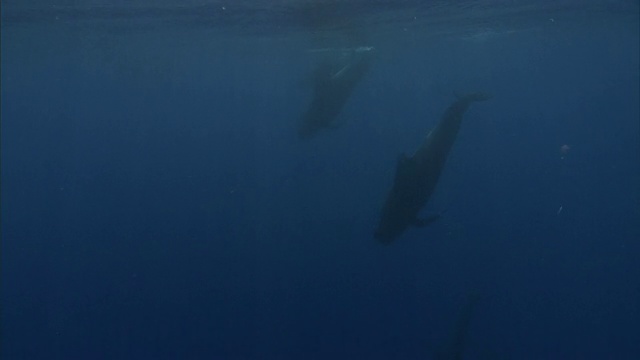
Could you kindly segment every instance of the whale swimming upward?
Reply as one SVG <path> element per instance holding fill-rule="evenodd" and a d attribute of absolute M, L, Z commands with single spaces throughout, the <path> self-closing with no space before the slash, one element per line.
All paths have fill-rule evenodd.
<path fill-rule="evenodd" d="M 322 63 L 315 71 L 313 81 L 313 98 L 307 110 L 301 118 L 298 128 L 298 134 L 300 138 L 307 139 L 314 137 L 323 129 L 337 127 L 337 119 L 339 114 L 349 98 L 355 87 L 364 77 L 369 70 L 373 57 L 373 48 L 367 47 L 360 47 L 349 50 L 350 55 L 341 61 L 329 62 Z"/>
<path fill-rule="evenodd" d="M 445 112 L 441 120 L 429 134 L 418 150 L 410 157 L 403 154 L 398 159 L 393 187 L 389 193 L 381 213 L 379 224 L 374 236 L 379 241 L 383 243 L 390 243 L 403 233 L 410 226 L 423 227 L 440 218 L 439 214 L 419 218 L 418 214 L 428 201 L 434 191 L 446 161 L 460 128 L 463 115 L 473 102 L 488 100 L 490 96 L 483 93 L 473 93 L 459 97 Z"/>

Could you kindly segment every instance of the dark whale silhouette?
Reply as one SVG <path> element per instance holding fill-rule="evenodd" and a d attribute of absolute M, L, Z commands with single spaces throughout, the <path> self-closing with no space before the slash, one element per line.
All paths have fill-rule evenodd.
<path fill-rule="evenodd" d="M 298 129 L 298 135 L 305 140 L 318 134 L 321 130 L 337 126 L 336 120 L 358 82 L 360 82 L 369 70 L 373 57 L 372 47 L 361 47 L 351 50 L 346 62 L 342 61 L 324 62 L 316 69 L 313 79 L 313 98 L 309 107 L 302 117 Z"/>
<path fill-rule="evenodd" d="M 432 215 L 419 219 L 418 214 L 428 201 L 434 190 L 461 125 L 462 117 L 472 102 L 488 100 L 490 96 L 483 93 L 474 93 L 459 97 L 445 112 L 442 118 L 435 128 L 429 133 L 425 141 L 412 157 L 407 157 L 404 153 L 399 157 L 393 186 L 382 209 L 380 221 L 374 237 L 381 242 L 390 243 L 403 233 L 410 225 L 423 227 L 438 219 L 441 214 Z"/>
<path fill-rule="evenodd" d="M 462 360 L 466 352 L 468 343 L 471 323 L 475 315 L 476 310 L 481 299 L 481 296 L 476 291 L 467 296 L 464 306 L 459 314 L 455 324 L 455 326 L 448 341 L 439 349 L 434 358 L 438 360 Z"/>

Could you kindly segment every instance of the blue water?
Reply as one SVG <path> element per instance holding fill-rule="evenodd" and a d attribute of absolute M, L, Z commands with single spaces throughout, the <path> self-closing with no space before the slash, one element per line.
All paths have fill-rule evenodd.
<path fill-rule="evenodd" d="M 388 1 L 244 2 L 93 2 L 91 7 L 65 2 L 54 6 L 44 1 L 3 1 L 1 34 L 2 206 L 1 358 L 10 359 L 453 359 L 640 359 L 640 132 L 639 9 L 637 1 Z M 471 106 L 435 193 L 424 213 L 447 211 L 430 227 L 410 229 L 392 245 L 381 245 L 372 238 L 383 202 L 392 184 L 398 154 L 414 152 L 458 92 L 490 91 L 492 100 Z M 307 81 L 317 62 L 344 47 L 347 34 L 355 34 L 376 52 L 375 63 L 339 113 L 339 125 L 307 141 L 297 138 L 296 126 L 312 95 Z"/>

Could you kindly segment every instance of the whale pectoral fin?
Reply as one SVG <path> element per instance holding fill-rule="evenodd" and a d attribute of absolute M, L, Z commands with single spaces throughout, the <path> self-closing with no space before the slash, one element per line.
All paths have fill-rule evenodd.
<path fill-rule="evenodd" d="M 443 215 L 445 211 L 439 213 L 426 216 L 425 218 L 419 219 L 420 218 L 415 218 L 413 222 L 413 225 L 417 227 L 424 227 L 428 225 L 429 225 L 437 220 Z"/>
<path fill-rule="evenodd" d="M 413 225 L 420 228 L 429 225 L 437 220 L 440 216 L 439 214 L 435 215 L 431 215 L 421 219 L 417 218 L 413 221 L 412 225 Z"/>

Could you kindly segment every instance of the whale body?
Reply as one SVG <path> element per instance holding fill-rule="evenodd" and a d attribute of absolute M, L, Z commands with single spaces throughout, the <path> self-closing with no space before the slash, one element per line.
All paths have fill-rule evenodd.
<path fill-rule="evenodd" d="M 400 155 L 397 164 L 393 187 L 389 193 L 382 209 L 379 224 L 373 236 L 382 243 L 390 243 L 403 233 L 409 226 L 423 227 L 438 219 L 441 214 L 431 215 L 419 219 L 418 214 L 428 201 L 434 191 L 447 159 L 449 153 L 455 141 L 460 128 L 463 116 L 472 102 L 488 100 L 490 96 L 483 93 L 473 93 L 458 97 L 456 101 L 448 107 L 438 124 L 428 135 L 423 143 L 412 156 Z"/>
<path fill-rule="evenodd" d="M 372 47 L 360 47 L 352 50 L 347 62 L 341 61 L 323 63 L 315 70 L 313 81 L 313 97 L 309 106 L 299 122 L 298 129 L 298 136 L 303 139 L 308 139 L 316 136 L 322 129 L 337 127 L 337 118 L 357 84 L 362 80 L 369 70 L 373 59 Z"/>

